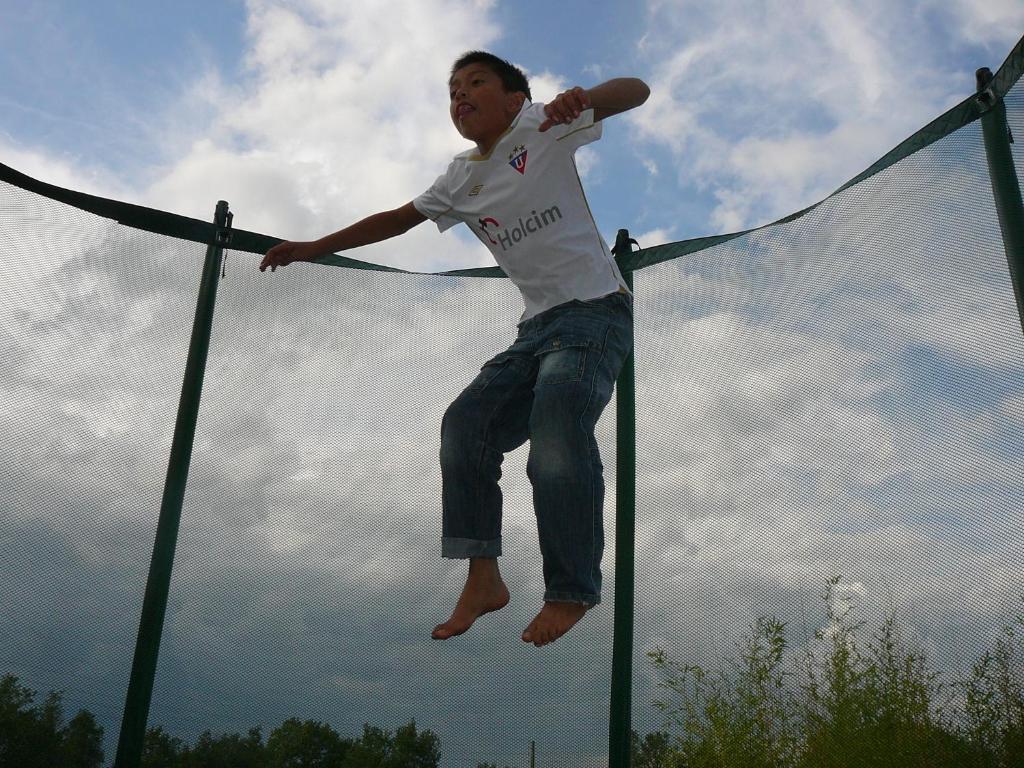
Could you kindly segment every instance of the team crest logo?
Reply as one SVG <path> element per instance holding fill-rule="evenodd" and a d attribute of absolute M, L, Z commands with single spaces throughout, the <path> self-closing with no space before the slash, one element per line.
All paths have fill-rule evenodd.
<path fill-rule="evenodd" d="M 514 147 L 513 151 L 509 154 L 510 166 L 523 175 L 525 174 L 528 150 L 522 144 Z"/>

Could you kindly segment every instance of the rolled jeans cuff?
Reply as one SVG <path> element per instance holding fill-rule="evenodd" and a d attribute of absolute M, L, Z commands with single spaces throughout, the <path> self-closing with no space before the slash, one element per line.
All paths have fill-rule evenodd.
<path fill-rule="evenodd" d="M 482 557 L 487 558 L 495 558 L 502 555 L 501 538 L 486 540 L 479 540 L 463 538 L 442 537 L 442 557 L 453 559 L 462 559 Z"/>
<path fill-rule="evenodd" d="M 589 594 L 548 590 L 544 593 L 544 602 L 564 602 L 584 604 L 589 607 L 593 607 L 601 603 L 601 594 Z"/>

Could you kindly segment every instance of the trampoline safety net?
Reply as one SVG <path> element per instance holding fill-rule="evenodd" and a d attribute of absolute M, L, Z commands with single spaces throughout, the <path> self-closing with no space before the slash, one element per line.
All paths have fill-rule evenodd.
<path fill-rule="evenodd" d="M 1024 733 L 1021 634 L 1024 488 L 1024 339 L 983 140 L 982 110 L 973 97 L 920 134 L 861 178 L 800 215 L 736 236 L 669 244 L 618 256 L 634 279 L 636 391 L 636 600 L 631 701 L 635 765 L 728 765 L 728 749 L 756 743 L 778 765 L 809 765 L 838 694 L 834 662 L 845 648 L 864 702 L 883 675 L 885 636 L 926 689 L 917 712 L 950 749 L 1006 751 L 1012 733 Z M 288 718 L 326 722 L 342 736 L 357 737 L 367 723 L 392 731 L 411 721 L 438 736 L 441 766 L 608 766 L 609 691 L 615 595 L 615 400 L 597 426 L 606 481 L 604 599 L 565 639 L 539 651 L 518 637 L 540 605 L 543 583 L 524 445 L 503 463 L 505 577 L 513 602 L 454 641 L 432 642 L 429 631 L 449 614 L 463 584 L 465 563 L 440 558 L 440 421 L 446 408 L 486 360 L 512 343 L 523 304 L 513 284 L 491 274 L 415 274 L 345 266 L 299 265 L 270 274 L 257 271 L 261 250 L 234 241 L 220 285 L 148 723 L 191 743 L 203 732 L 268 734 Z M 0 229 L 5 289 L 0 297 L 0 671 L 36 691 L 61 690 L 67 713 L 88 709 L 105 731 L 104 750 L 112 760 L 125 701 L 206 243 L 119 223 L 6 169 L 0 185 Z M 980 690 L 979 665 L 1000 655 L 1016 688 L 987 745 L 968 693 Z M 1024 115 L 1019 44 L 996 78 L 1011 133 L 1012 172 L 1022 173 Z M 725 762 L 698 762 L 716 742 Z M 734 747 L 718 739 L 735 722 Z"/>

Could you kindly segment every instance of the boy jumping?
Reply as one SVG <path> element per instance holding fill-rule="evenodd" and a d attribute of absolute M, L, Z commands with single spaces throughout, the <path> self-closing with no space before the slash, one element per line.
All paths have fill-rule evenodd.
<path fill-rule="evenodd" d="M 603 469 L 594 430 L 633 342 L 632 296 L 591 215 L 575 168 L 575 149 L 601 138 L 601 120 L 641 105 L 650 94 L 645 82 L 631 78 L 614 79 L 590 89 L 572 87 L 546 105 L 532 104 L 527 78 L 518 68 L 491 54 L 476 50 L 455 61 L 449 82 L 450 116 L 458 132 L 477 146 L 458 155 L 428 191 L 400 208 L 373 215 L 315 242 L 283 242 L 266 253 L 259 270 L 317 258 L 397 236 L 429 218 L 443 231 L 461 222 L 470 227 L 523 295 L 525 307 L 513 345 L 487 362 L 473 381 L 447 409 L 442 422 L 440 459 L 442 474 L 442 556 L 470 560 L 467 581 L 451 617 L 432 631 L 436 640 L 462 634 L 483 614 L 501 609 L 510 599 L 496 560 L 502 554 L 500 468 L 504 455 L 530 440 L 527 474 L 532 484 L 546 588 L 543 608 L 522 634 L 522 640 L 540 647 L 562 636 L 600 599 L 603 534 Z"/>

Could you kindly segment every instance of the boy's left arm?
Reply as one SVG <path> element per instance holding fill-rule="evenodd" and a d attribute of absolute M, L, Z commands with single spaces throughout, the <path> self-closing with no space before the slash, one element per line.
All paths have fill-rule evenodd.
<path fill-rule="evenodd" d="M 594 122 L 634 108 L 644 103 L 650 94 L 650 89 L 644 81 L 636 78 L 615 78 L 589 89 L 577 86 L 560 94 L 543 107 L 547 119 L 540 125 L 539 131 L 546 131 L 555 125 L 573 122 L 585 109 L 594 108 Z"/>

